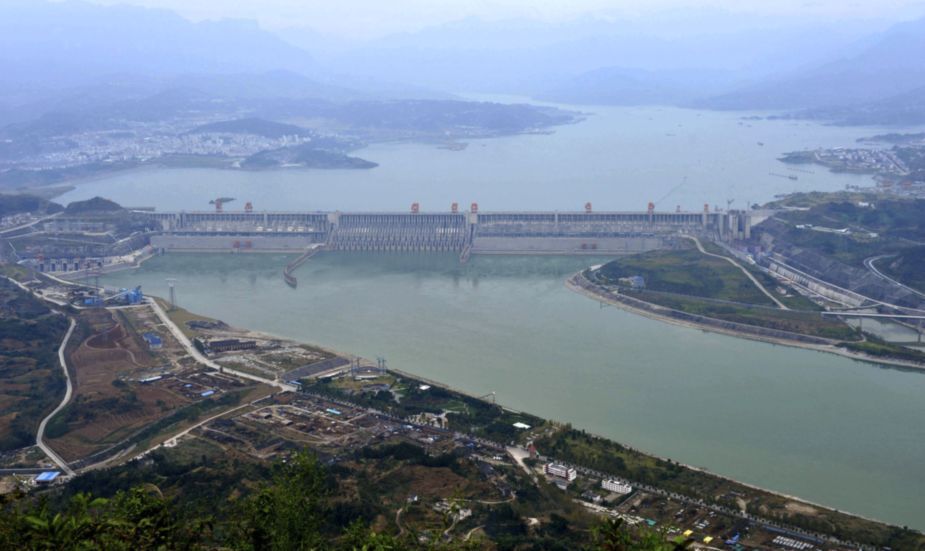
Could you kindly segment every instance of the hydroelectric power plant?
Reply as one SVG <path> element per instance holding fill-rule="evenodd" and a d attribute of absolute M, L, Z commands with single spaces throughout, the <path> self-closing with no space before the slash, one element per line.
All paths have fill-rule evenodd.
<path fill-rule="evenodd" d="M 160 251 L 304 251 L 316 245 L 330 251 L 456 251 L 465 260 L 469 254 L 619 254 L 636 253 L 670 246 L 679 233 L 688 233 L 726 240 L 750 237 L 751 215 L 744 211 L 721 211 L 704 206 L 703 212 L 659 212 L 651 203 L 645 212 L 595 212 L 589 203 L 580 212 L 480 212 L 475 202 L 468 211 L 461 211 L 455 203 L 448 212 L 423 212 L 416 202 L 408 212 L 257 212 L 248 203 L 243 211 L 153 212 L 145 213 L 159 222 L 161 232 L 151 237 L 151 246 Z"/>
<path fill-rule="evenodd" d="M 455 202 L 448 212 L 423 212 L 415 202 L 409 212 L 256 212 L 249 202 L 242 211 L 225 211 L 219 201 L 214 211 L 146 213 L 159 222 L 162 232 L 151 237 L 151 246 L 158 251 L 220 251 L 243 252 L 270 251 L 302 251 L 301 255 L 287 266 L 283 276 L 291 286 L 297 285 L 292 272 L 318 251 L 457 252 L 461 262 L 466 262 L 471 254 L 630 254 L 671 247 L 681 232 L 725 240 L 746 238 L 750 236 L 751 218 L 749 212 L 712 210 L 706 204 L 702 212 L 657 212 L 651 202 L 647 210 L 638 212 L 595 212 L 590 202 L 580 212 L 480 212 L 477 203 L 472 203 L 468 211 L 461 211 Z"/>

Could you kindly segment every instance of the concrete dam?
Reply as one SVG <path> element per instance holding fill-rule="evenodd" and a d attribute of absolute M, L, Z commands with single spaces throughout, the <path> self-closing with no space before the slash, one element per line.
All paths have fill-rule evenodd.
<path fill-rule="evenodd" d="M 595 212 L 587 205 L 583 212 L 479 212 L 475 203 L 468 212 L 461 212 L 454 206 L 450 212 L 422 212 L 415 203 L 409 212 L 257 212 L 250 208 L 240 211 L 164 212 L 137 211 L 157 221 L 160 231 L 151 237 L 151 244 L 157 251 L 228 251 L 237 252 L 278 251 L 303 252 L 318 245 L 329 251 L 425 252 L 430 251 L 457 252 L 463 261 L 471 254 L 629 254 L 673 246 L 679 234 L 684 233 L 725 240 L 749 238 L 751 226 L 750 213 L 743 211 L 711 211 L 706 206 L 702 212 L 658 212 L 651 203 L 648 210 L 635 212 Z"/>

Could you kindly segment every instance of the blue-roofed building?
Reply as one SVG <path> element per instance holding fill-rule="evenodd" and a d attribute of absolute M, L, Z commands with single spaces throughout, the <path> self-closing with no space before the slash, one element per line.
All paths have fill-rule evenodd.
<path fill-rule="evenodd" d="M 41 473 L 35 477 L 34 481 L 38 484 L 48 484 L 53 482 L 62 474 L 58 471 L 47 471 Z"/>
<path fill-rule="evenodd" d="M 155 333 L 151 332 L 147 332 L 142 335 L 151 350 L 158 350 L 162 348 L 163 342 L 160 336 Z"/>
<path fill-rule="evenodd" d="M 199 395 L 202 397 L 207 397 L 211 396 L 215 394 L 215 391 L 213 390 L 206 390 Z"/>

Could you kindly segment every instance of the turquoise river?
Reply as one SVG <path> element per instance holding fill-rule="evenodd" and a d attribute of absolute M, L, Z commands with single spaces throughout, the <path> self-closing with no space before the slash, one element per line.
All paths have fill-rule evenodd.
<path fill-rule="evenodd" d="M 107 276 L 105 283 L 114 287 L 141 284 L 148 293 L 166 295 L 165 277 L 176 277 L 180 305 L 239 326 L 276 333 L 368 357 L 385 356 L 390 365 L 479 394 L 493 392 L 506 405 L 573 424 L 639 448 L 748 482 L 848 511 L 925 529 L 925 374 L 877 367 L 831 355 L 741 340 L 668 325 L 609 308 L 565 289 L 565 276 L 600 259 L 568 258 L 477 257 L 461 268 L 453 255 L 375 256 L 324 253 L 298 270 L 299 289 L 285 287 L 280 274 L 287 257 L 279 255 L 171 255 L 150 260 L 140 270 Z M 190 210 L 208 209 L 208 200 L 223 195 L 254 203 L 255 210 L 404 210 L 417 200 L 424 210 L 448 210 L 450 202 L 479 202 L 482 209 L 579 209 L 589 200 L 598 209 L 642 209 L 652 199 L 663 209 L 701 209 L 704 204 L 739 207 L 797 190 L 834 190 L 871 183 L 869 176 L 837 174 L 806 166 L 794 171 L 776 160 L 781 153 L 803 148 L 853 146 L 857 138 L 883 132 L 878 128 L 842 128 L 795 121 L 743 120 L 742 115 L 663 108 L 581 108 L 593 112 L 584 122 L 555 129 L 555 133 L 472 141 L 463 152 L 410 143 L 376 144 L 354 153 L 381 165 L 369 171 L 294 170 L 255 172 L 191 169 L 152 169 L 123 173 L 81 184 L 62 201 L 102 195 L 127 205 Z"/>
<path fill-rule="evenodd" d="M 587 429 L 639 448 L 748 482 L 837 508 L 925 529 L 925 480 L 920 471 L 925 458 L 925 374 L 877 367 L 833 355 L 742 340 L 661 323 L 598 304 L 563 287 L 565 276 L 598 259 L 551 257 L 475 257 L 463 267 L 454 255 L 394 255 L 322 253 L 298 270 L 299 289 L 287 288 L 280 275 L 288 256 L 269 254 L 176 254 L 153 258 L 136 271 L 113 274 L 104 281 L 109 286 L 141 285 L 150 293 L 166 296 L 166 277 L 177 277 L 177 300 L 183 307 L 241 325 L 373 358 L 384 355 L 390 365 L 481 395 L 494 391 L 501 403 Z"/>

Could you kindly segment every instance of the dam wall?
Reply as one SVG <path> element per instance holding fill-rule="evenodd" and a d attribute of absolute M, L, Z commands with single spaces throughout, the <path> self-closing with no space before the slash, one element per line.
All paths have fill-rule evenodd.
<path fill-rule="evenodd" d="M 479 213 L 475 207 L 471 212 L 419 212 L 416 206 L 409 212 L 371 212 L 359 213 L 335 212 L 138 212 L 158 222 L 161 232 L 152 238 L 152 246 L 164 250 L 302 250 L 318 242 L 331 251 L 454 251 L 467 259 L 469 254 L 628 254 L 672 246 L 677 235 L 684 233 L 719 239 L 747 238 L 750 233 L 750 214 L 742 211 L 714 212 L 657 212 L 653 210 L 634 212 L 489 212 Z"/>
<path fill-rule="evenodd" d="M 367 251 L 461 251 L 469 239 L 469 228 L 465 215 L 459 214 L 417 214 L 366 213 L 362 214 L 338 214 L 328 242 L 328 250 Z"/>
<path fill-rule="evenodd" d="M 301 252 L 311 245 L 320 242 L 310 235 L 225 235 L 181 234 L 162 234 L 151 236 L 151 245 L 154 249 L 167 252 L 198 251 L 213 251 L 274 252 L 278 251 L 291 252 Z"/>
<path fill-rule="evenodd" d="M 471 254 L 563 254 L 572 255 L 589 254 L 632 254 L 671 247 L 676 241 L 669 237 L 652 236 L 642 237 L 506 237 L 479 236 L 472 244 Z"/>

